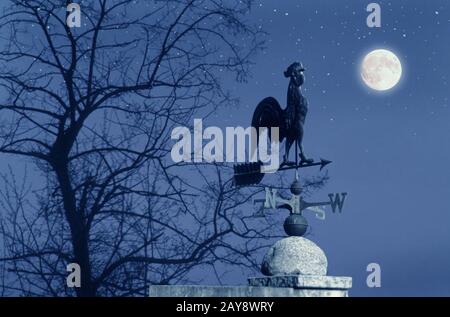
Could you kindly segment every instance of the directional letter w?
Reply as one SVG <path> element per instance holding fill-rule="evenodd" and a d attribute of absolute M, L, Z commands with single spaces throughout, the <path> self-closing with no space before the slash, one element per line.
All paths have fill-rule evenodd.
<path fill-rule="evenodd" d="M 340 193 L 342 194 L 337 193 L 335 194 L 329 194 L 330 202 L 332 209 L 333 213 L 337 212 L 336 211 L 336 208 L 338 208 L 340 213 L 342 212 L 343 207 L 344 203 L 347 193 Z"/>

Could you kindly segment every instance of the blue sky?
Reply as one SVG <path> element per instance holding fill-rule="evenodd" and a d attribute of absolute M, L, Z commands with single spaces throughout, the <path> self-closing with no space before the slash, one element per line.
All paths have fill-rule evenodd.
<path fill-rule="evenodd" d="M 253 109 L 260 100 L 271 94 L 285 105 L 287 82 L 282 73 L 292 61 L 301 60 L 305 66 L 307 79 L 304 92 L 309 101 L 309 111 L 304 142 L 308 154 L 315 158 L 323 157 L 334 161 L 329 170 L 331 180 L 327 187 L 313 195 L 318 201 L 329 192 L 349 191 L 349 195 L 343 214 L 329 216 L 324 223 L 309 217 L 315 234 L 311 238 L 323 248 L 328 257 L 330 274 L 351 276 L 355 279 L 352 295 L 378 296 L 383 295 L 450 295 L 450 170 L 447 163 L 450 159 L 450 118 L 449 95 L 450 45 L 450 14 L 448 1 L 420 1 L 416 0 L 378 1 L 382 10 L 382 28 L 372 30 L 366 26 L 366 7 L 371 1 L 307 1 L 289 0 L 285 1 L 260 1 L 249 16 L 252 22 L 259 25 L 269 33 L 266 51 L 258 57 L 252 70 L 253 76 L 245 85 L 231 80 L 227 84 L 231 91 L 242 99 L 239 108 L 218 112 L 215 119 L 210 119 L 210 125 L 249 125 Z M 395 52 L 401 61 L 404 72 L 400 84 L 390 91 L 382 93 L 369 90 L 360 80 L 359 65 L 364 55 L 375 48 L 384 48 Z M 382 272 L 382 288 L 372 290 L 366 286 L 366 266 L 372 262 L 380 263 Z"/>
<path fill-rule="evenodd" d="M 450 295 L 450 147 L 450 104 L 449 100 L 450 52 L 450 2 L 446 0 L 411 0 L 377 1 L 382 7 L 382 28 L 372 30 L 366 26 L 366 6 L 372 1 L 350 0 L 268 0 L 257 2 L 247 19 L 268 32 L 266 50 L 258 55 L 252 68 L 252 77 L 245 83 L 239 83 L 230 78 L 224 78 L 225 84 L 232 94 L 240 98 L 239 106 L 219 111 L 205 122 L 204 126 L 249 126 L 253 111 L 259 101 L 268 96 L 276 97 L 284 106 L 286 98 L 287 80 L 282 73 L 293 61 L 302 61 L 307 70 L 304 94 L 308 99 L 309 106 L 304 143 L 308 155 L 316 159 L 323 157 L 333 161 L 328 170 L 331 180 L 325 188 L 315 193 L 311 200 L 325 200 L 329 192 L 349 192 L 343 214 L 330 214 L 324 222 L 308 217 L 314 233 L 309 237 L 324 250 L 328 258 L 330 275 L 352 276 L 354 280 L 351 296 L 388 296 Z M 404 72 L 400 84 L 390 91 L 382 93 L 369 90 L 360 79 L 359 64 L 366 53 L 378 48 L 388 49 L 396 53 L 402 63 Z M 381 288 L 371 289 L 366 286 L 367 265 L 373 262 L 380 264 L 382 272 Z M 2 167 L 9 164 L 16 168 L 14 159 L 1 157 Z M 246 283 L 246 277 L 239 276 L 227 281 L 231 283 Z M 24 172 L 19 170 L 16 177 L 21 177 Z"/>

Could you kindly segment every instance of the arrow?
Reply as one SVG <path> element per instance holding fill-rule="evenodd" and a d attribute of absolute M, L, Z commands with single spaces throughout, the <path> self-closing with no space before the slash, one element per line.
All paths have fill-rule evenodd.
<path fill-rule="evenodd" d="M 293 162 L 290 162 L 281 164 L 281 166 L 279 170 L 285 170 L 292 169 L 309 167 L 316 166 L 320 166 L 320 170 L 321 170 L 326 166 L 332 163 L 333 162 L 325 159 L 323 159 L 321 157 L 320 162 L 302 163 L 298 164 L 298 165 Z M 287 167 L 283 167 L 286 165 L 287 165 Z"/>
<path fill-rule="evenodd" d="M 239 164 L 234 166 L 234 186 L 246 186 L 255 184 L 259 184 L 262 180 L 265 173 L 261 173 L 261 169 L 264 164 L 260 161 L 253 163 L 249 163 Z M 320 170 L 321 170 L 333 161 L 322 159 L 318 162 L 304 163 L 297 164 L 293 162 L 282 163 L 278 170 L 266 170 L 266 173 L 273 173 L 277 171 L 282 171 L 286 170 L 297 169 L 316 166 L 320 166 Z"/>

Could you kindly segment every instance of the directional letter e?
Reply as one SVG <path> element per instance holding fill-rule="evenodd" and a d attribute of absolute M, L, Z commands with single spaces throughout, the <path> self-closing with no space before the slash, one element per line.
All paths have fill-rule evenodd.
<path fill-rule="evenodd" d="M 381 26 L 381 8 L 379 4 L 377 3 L 371 3 L 366 7 L 367 12 L 372 12 L 368 15 L 367 20 L 367 26 L 370 28 L 378 27 L 379 29 Z"/>
<path fill-rule="evenodd" d="M 71 273 L 66 278 L 67 287 L 72 288 L 77 287 L 77 288 L 81 287 L 81 270 L 79 264 L 75 263 L 71 263 L 67 265 L 66 270 L 66 271 Z"/>
<path fill-rule="evenodd" d="M 67 16 L 66 23 L 69 28 L 77 27 L 81 27 L 81 9 L 79 4 L 75 3 L 70 3 L 67 7 L 67 12 L 70 12 Z"/>
<path fill-rule="evenodd" d="M 366 280 L 367 286 L 370 288 L 380 288 L 381 286 L 381 269 L 379 264 L 375 263 L 370 263 L 367 267 L 367 272 L 370 272 Z"/>

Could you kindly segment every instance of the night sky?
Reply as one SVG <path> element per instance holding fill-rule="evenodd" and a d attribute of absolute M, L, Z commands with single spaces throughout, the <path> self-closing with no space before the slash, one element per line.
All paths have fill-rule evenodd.
<path fill-rule="evenodd" d="M 342 214 L 328 214 L 325 221 L 316 220 L 312 214 L 307 215 L 313 230 L 309 237 L 323 249 L 329 260 L 329 275 L 354 277 L 350 296 L 388 296 L 450 295 L 450 90 L 450 2 L 446 0 L 412 0 L 378 1 L 382 10 L 382 28 L 368 28 L 366 7 L 372 0 L 268 0 L 258 1 L 247 18 L 253 24 L 268 32 L 266 49 L 255 58 L 251 76 L 246 83 L 239 83 L 233 78 L 224 77 L 224 84 L 234 96 L 240 97 L 239 106 L 221 110 L 204 122 L 204 126 L 249 126 L 254 109 L 263 98 L 273 95 L 284 107 L 288 82 L 282 73 L 293 61 L 301 61 L 306 69 L 306 81 L 303 91 L 309 102 L 309 112 L 306 121 L 304 144 L 307 154 L 315 159 L 324 158 L 334 161 L 328 169 L 330 180 L 326 187 L 316 192 L 309 200 L 326 200 L 328 193 L 349 192 Z M 360 64 L 366 53 L 379 48 L 388 49 L 395 53 L 402 63 L 403 75 L 399 84 L 393 89 L 386 92 L 376 92 L 365 86 L 360 75 Z M 373 262 L 381 264 L 381 288 L 368 288 L 366 284 L 366 266 Z M 226 281 L 232 284 L 245 284 L 247 276 L 235 276 Z M 13 163 L 2 158 L 2 165 Z"/>
<path fill-rule="evenodd" d="M 450 110 L 449 103 L 450 49 L 450 2 L 443 0 L 378 1 L 382 10 L 382 28 L 368 28 L 366 24 L 366 7 L 371 1 L 287 0 L 283 1 L 261 1 L 252 11 L 249 18 L 269 33 L 266 51 L 258 57 L 252 70 L 253 76 L 246 84 L 239 84 L 232 80 L 227 84 L 231 91 L 241 98 L 241 107 L 218 113 L 210 125 L 249 125 L 254 108 L 261 99 L 270 95 L 276 97 L 284 106 L 288 81 L 282 73 L 292 61 L 302 61 L 306 69 L 305 95 L 308 99 L 310 109 L 308 113 L 304 143 L 307 154 L 315 158 L 323 157 L 335 161 L 329 168 L 330 183 L 312 197 L 319 201 L 330 192 L 348 191 L 349 195 L 343 214 L 330 214 L 324 223 L 309 217 L 314 232 L 310 238 L 323 248 L 329 259 L 329 274 L 353 276 L 352 296 L 407 295 L 450 295 L 450 172 L 448 164 L 450 157 Z M 360 64 L 365 54 L 376 48 L 389 49 L 402 61 L 403 77 L 395 88 L 386 92 L 372 91 L 363 84 L 360 75 Z M 366 267 L 371 261 L 381 265 L 381 288 L 367 288 L 366 283 Z"/>

